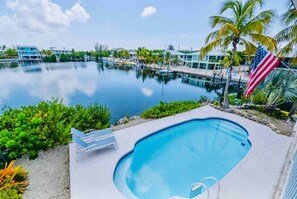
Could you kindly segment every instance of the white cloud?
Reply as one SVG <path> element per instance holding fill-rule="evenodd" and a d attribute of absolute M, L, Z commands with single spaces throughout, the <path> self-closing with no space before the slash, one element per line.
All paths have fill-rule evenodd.
<path fill-rule="evenodd" d="M 26 30 L 31 32 L 35 32 L 46 33 L 59 30 L 64 28 L 70 25 L 71 23 L 76 21 L 85 22 L 91 17 L 82 6 L 78 3 L 74 4 L 73 7 L 68 10 L 64 11 L 59 4 L 54 3 L 50 0 L 7 0 L 7 7 L 12 10 L 13 13 L 9 16 L 1 17 L 2 20 L 10 21 L 11 27 L 15 26 L 22 30 Z M 11 23 L 12 19 L 14 23 Z"/>
<path fill-rule="evenodd" d="M 152 89 L 147 88 L 143 87 L 142 89 L 141 87 L 141 91 L 143 94 L 144 95 L 148 97 L 152 96 L 154 92 L 153 91 Z"/>
<path fill-rule="evenodd" d="M 19 89 L 23 87 L 29 92 L 30 96 L 39 98 L 41 100 L 49 100 L 53 97 L 57 97 L 62 98 L 65 104 L 69 104 L 72 96 L 77 93 L 82 93 L 87 96 L 92 97 L 96 92 L 98 85 L 91 81 L 96 77 L 96 73 L 92 74 L 91 76 L 83 71 L 82 70 L 79 77 L 78 77 L 74 68 L 66 70 L 58 70 L 60 65 L 61 69 L 64 64 L 56 64 L 56 70 L 49 71 L 45 70 L 45 64 L 41 67 L 43 72 L 38 75 L 34 74 L 35 73 L 22 72 L 20 67 L 16 69 L 15 73 L 5 73 L 0 73 L 0 88 L 1 92 L 0 101 L 0 105 L 5 104 L 5 102 L 9 100 L 11 93 L 15 92 L 16 88 Z"/>
<path fill-rule="evenodd" d="M 157 11 L 157 9 L 155 7 L 151 6 L 145 8 L 144 9 L 141 14 L 141 17 L 148 17 L 156 13 Z"/>
<path fill-rule="evenodd" d="M 78 3 L 76 3 L 71 9 L 66 11 L 67 16 L 68 16 L 71 21 L 77 21 L 86 22 L 90 17 L 90 16 L 82 6 Z"/>

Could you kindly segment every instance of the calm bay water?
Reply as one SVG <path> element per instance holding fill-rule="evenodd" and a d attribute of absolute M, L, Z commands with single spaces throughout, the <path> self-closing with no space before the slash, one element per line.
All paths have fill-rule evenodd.
<path fill-rule="evenodd" d="M 17 107 L 24 105 L 36 104 L 41 101 L 50 99 L 54 97 L 63 98 L 64 103 L 68 105 L 77 105 L 75 104 L 89 105 L 90 103 L 97 102 L 110 108 L 112 115 L 112 123 L 127 115 L 138 115 L 145 110 L 156 105 L 161 101 L 170 102 L 180 100 L 197 100 L 202 96 L 206 96 L 212 99 L 218 96 L 215 90 L 210 90 L 203 87 L 204 82 L 198 83 L 190 78 L 183 78 L 179 77 L 169 80 L 164 77 L 159 77 L 152 75 L 143 75 L 134 70 L 127 71 L 111 68 L 107 68 L 94 62 L 88 62 L 84 63 L 65 63 L 43 64 L 38 64 L 26 66 L 22 66 L 12 69 L 0 69 L 0 107 L 6 106 Z M 199 84 L 203 86 L 196 86 Z"/>

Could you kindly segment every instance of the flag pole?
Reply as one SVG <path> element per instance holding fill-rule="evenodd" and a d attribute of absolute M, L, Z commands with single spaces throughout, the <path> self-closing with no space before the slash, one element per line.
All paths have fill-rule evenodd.
<path fill-rule="evenodd" d="M 282 64 L 290 71 L 295 75 L 297 75 L 289 66 L 282 61 L 279 62 Z"/>

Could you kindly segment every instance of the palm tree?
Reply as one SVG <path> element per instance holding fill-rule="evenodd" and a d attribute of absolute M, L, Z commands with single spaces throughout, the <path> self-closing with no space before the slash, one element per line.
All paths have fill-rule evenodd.
<path fill-rule="evenodd" d="M 294 5 L 291 0 L 288 0 L 288 8 L 286 12 L 285 13 L 281 15 L 281 20 L 282 22 L 286 27 L 278 33 L 275 37 L 276 40 L 281 43 L 282 42 L 287 43 L 278 51 L 278 56 L 282 57 L 287 55 L 292 52 L 293 52 L 293 55 L 292 59 L 290 64 L 293 66 L 297 64 L 297 51 L 294 52 L 293 51 L 296 49 L 297 45 L 297 13 L 295 8 Z M 296 112 L 297 106 L 297 101 L 296 99 L 289 113 L 289 117 L 291 117 Z"/>
<path fill-rule="evenodd" d="M 263 5 L 263 0 L 248 0 L 244 2 L 240 0 L 225 0 L 225 2 L 223 3 L 218 16 L 214 16 L 210 17 L 211 21 L 211 27 L 213 28 L 218 27 L 218 30 L 212 32 L 207 36 L 206 41 L 206 46 L 201 49 L 200 58 L 201 59 L 210 51 L 218 47 L 225 51 L 232 43 L 232 55 L 228 69 L 228 76 L 227 81 L 224 92 L 224 107 L 229 109 L 228 96 L 228 89 L 230 84 L 231 78 L 231 73 L 233 69 L 234 61 L 237 49 L 238 44 L 244 47 L 248 57 L 255 53 L 257 48 L 255 43 L 260 43 L 264 46 L 268 48 L 268 50 L 273 51 L 276 49 L 276 41 L 272 38 L 268 36 L 263 35 L 275 14 L 273 10 L 262 11 L 256 15 L 255 11 L 259 8 L 261 9 Z M 227 12 L 228 17 L 221 16 Z"/>
<path fill-rule="evenodd" d="M 170 50 L 174 51 L 175 49 L 174 45 L 170 44 L 167 49 Z"/>
<path fill-rule="evenodd" d="M 285 13 L 281 15 L 281 20 L 282 22 L 286 27 L 278 33 L 275 37 L 275 38 L 279 43 L 283 42 L 287 43 L 278 51 L 278 56 L 282 57 L 287 55 L 295 50 L 297 46 L 297 13 L 293 4 L 290 0 L 288 0 L 288 9 Z M 297 51 L 295 51 L 294 54 L 293 58 L 291 62 L 291 65 L 296 65 L 297 63 Z"/>
<path fill-rule="evenodd" d="M 265 94 L 266 102 L 266 106 L 269 108 L 273 108 L 281 104 L 288 102 L 295 102 L 297 99 L 297 80 L 293 73 L 289 71 L 273 71 L 258 87 L 258 91 L 259 91 Z"/>
<path fill-rule="evenodd" d="M 229 50 L 225 53 L 224 59 L 220 61 L 220 64 L 226 67 L 229 67 L 232 59 L 232 52 L 233 51 Z M 233 66 L 240 66 L 241 61 L 243 60 L 238 51 L 237 50 L 235 57 L 234 55 Z"/>

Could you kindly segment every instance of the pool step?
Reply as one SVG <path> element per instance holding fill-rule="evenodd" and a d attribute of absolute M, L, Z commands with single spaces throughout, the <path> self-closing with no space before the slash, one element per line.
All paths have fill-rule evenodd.
<path fill-rule="evenodd" d="M 219 124 L 210 124 L 208 125 L 217 129 L 219 129 L 219 131 L 228 135 L 240 141 L 245 142 L 248 138 L 247 134 L 245 132 L 241 132 L 244 130 L 242 129 L 240 129 L 236 127 L 235 128 L 233 127 L 227 126 L 229 125 L 225 125 L 221 123 Z"/>

